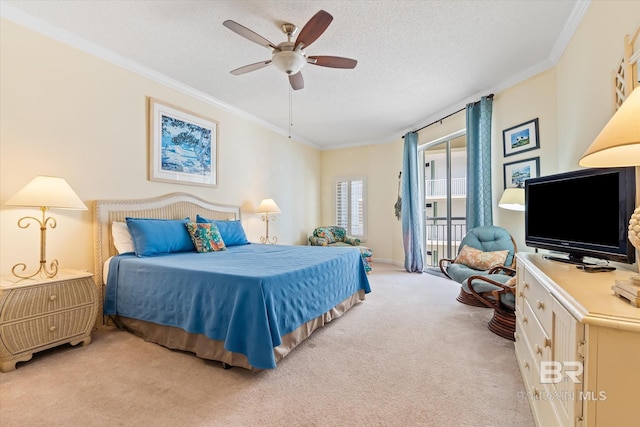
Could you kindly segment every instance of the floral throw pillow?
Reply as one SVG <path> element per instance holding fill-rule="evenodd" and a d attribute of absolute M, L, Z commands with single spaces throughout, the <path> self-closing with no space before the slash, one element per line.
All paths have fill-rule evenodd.
<path fill-rule="evenodd" d="M 352 236 L 345 235 L 344 239 L 344 243 L 346 243 L 353 246 L 359 246 L 361 242 L 360 239 L 352 237 Z"/>
<path fill-rule="evenodd" d="M 203 223 L 187 222 L 186 226 L 192 241 L 198 252 L 208 252 L 223 251 L 227 249 L 218 228 L 215 223 Z"/>
<path fill-rule="evenodd" d="M 454 263 L 462 264 L 477 270 L 488 270 L 493 267 L 503 265 L 508 255 L 509 251 L 507 250 L 502 251 L 486 252 L 471 247 L 465 244 L 455 259 Z"/>
<path fill-rule="evenodd" d="M 314 230 L 314 236 L 326 239 L 327 243 L 334 243 L 337 241 L 336 237 L 333 233 L 333 231 L 331 227 L 319 227 Z"/>

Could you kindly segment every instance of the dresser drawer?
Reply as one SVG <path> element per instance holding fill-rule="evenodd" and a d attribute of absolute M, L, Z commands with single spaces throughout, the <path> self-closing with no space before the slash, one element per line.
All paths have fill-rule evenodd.
<path fill-rule="evenodd" d="M 71 280 L 13 289 L 9 291 L 0 313 L 0 322 L 3 323 L 53 312 L 91 303 L 95 300 L 95 286 L 90 277 Z"/>
<path fill-rule="evenodd" d="M 540 383 L 539 358 L 535 356 L 530 343 L 527 339 L 528 337 L 524 332 L 526 328 L 519 317 L 516 325 L 516 336 L 515 351 L 520 370 L 522 375 L 525 389 L 518 396 L 529 401 L 534 417 L 537 426 L 551 427 L 556 426 L 560 427 L 562 426 L 557 417 L 553 405 L 557 397 L 546 385 Z"/>
<path fill-rule="evenodd" d="M 551 334 L 552 322 L 553 317 L 552 312 L 553 300 L 550 294 L 544 286 L 530 273 L 526 270 L 524 270 L 520 290 L 522 294 L 521 298 L 529 303 L 529 305 L 536 317 L 548 336 Z M 522 305 L 523 310 L 526 306 Z"/>
<path fill-rule="evenodd" d="M 7 324 L 0 326 L 0 338 L 5 347 L 10 354 L 16 354 L 35 349 L 44 345 L 78 336 L 89 334 L 95 320 L 93 304 L 83 306 L 60 313 Z"/>
<path fill-rule="evenodd" d="M 535 365 L 535 360 L 530 345 L 527 340 L 527 336 L 524 332 L 524 327 L 519 316 L 516 323 L 515 346 L 516 357 L 524 382 L 525 387 L 528 391 L 535 382 L 535 375 L 537 375 L 537 371 Z"/>
<path fill-rule="evenodd" d="M 534 309 L 530 305 L 528 299 L 524 305 L 524 310 L 521 318 L 522 332 L 526 337 L 538 365 L 542 361 L 547 361 L 551 360 L 552 353 L 551 340 L 534 313 Z"/>

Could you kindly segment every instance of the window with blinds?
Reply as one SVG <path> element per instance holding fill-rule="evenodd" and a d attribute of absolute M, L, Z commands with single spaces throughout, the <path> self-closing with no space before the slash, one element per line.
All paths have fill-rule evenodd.
<path fill-rule="evenodd" d="M 343 227 L 347 230 L 348 235 L 362 239 L 366 239 L 365 226 L 365 180 L 361 177 L 347 179 L 343 178 L 337 179 L 335 188 L 336 206 L 336 225 Z"/>

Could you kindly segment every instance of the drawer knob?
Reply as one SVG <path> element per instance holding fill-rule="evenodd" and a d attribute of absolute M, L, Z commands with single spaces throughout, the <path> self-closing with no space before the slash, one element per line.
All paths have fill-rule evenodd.
<path fill-rule="evenodd" d="M 535 352 L 538 354 L 542 355 L 543 351 L 543 348 L 541 347 L 537 344 L 535 344 Z"/>
<path fill-rule="evenodd" d="M 521 291 L 518 293 L 519 297 L 524 297 L 524 293 L 525 292 Z"/>
<path fill-rule="evenodd" d="M 539 300 L 537 300 L 537 308 L 543 310 L 544 310 L 545 306 L 544 302 Z"/>
<path fill-rule="evenodd" d="M 534 386 L 532 386 L 532 393 L 535 399 L 538 399 L 540 397 L 540 393 L 538 389 Z"/>
<path fill-rule="evenodd" d="M 524 361 L 524 366 L 526 369 L 530 369 L 528 368 L 530 367 L 528 361 Z"/>
<path fill-rule="evenodd" d="M 55 301 L 57 299 L 57 295 L 54 294 L 50 296 L 49 299 L 51 301 Z"/>
<path fill-rule="evenodd" d="M 529 284 L 525 281 L 523 285 L 524 290 L 525 289 L 529 288 Z"/>
<path fill-rule="evenodd" d="M 549 338 L 545 338 L 544 343 L 544 347 L 549 348 L 551 347 L 551 339 Z"/>
<path fill-rule="evenodd" d="M 49 328 L 50 332 L 55 332 L 57 328 L 55 325 L 53 325 Z"/>
<path fill-rule="evenodd" d="M 523 316 L 523 323 L 528 323 L 528 318 L 527 316 Z"/>

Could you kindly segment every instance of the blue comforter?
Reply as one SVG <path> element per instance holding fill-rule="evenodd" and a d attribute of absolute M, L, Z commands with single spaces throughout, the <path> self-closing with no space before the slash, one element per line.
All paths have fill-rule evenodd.
<path fill-rule="evenodd" d="M 273 348 L 281 344 L 281 338 L 304 323 L 321 315 L 360 289 L 370 293 L 368 280 L 359 250 L 355 248 L 329 248 L 321 247 L 250 244 L 229 247 L 227 251 L 205 253 L 187 252 L 140 258 L 130 254 L 115 256 L 110 263 L 104 306 L 104 314 L 129 317 L 164 325 L 178 327 L 190 333 L 203 334 L 211 339 L 223 341 L 226 350 L 244 354 L 253 367 L 265 369 L 276 367 Z"/>

